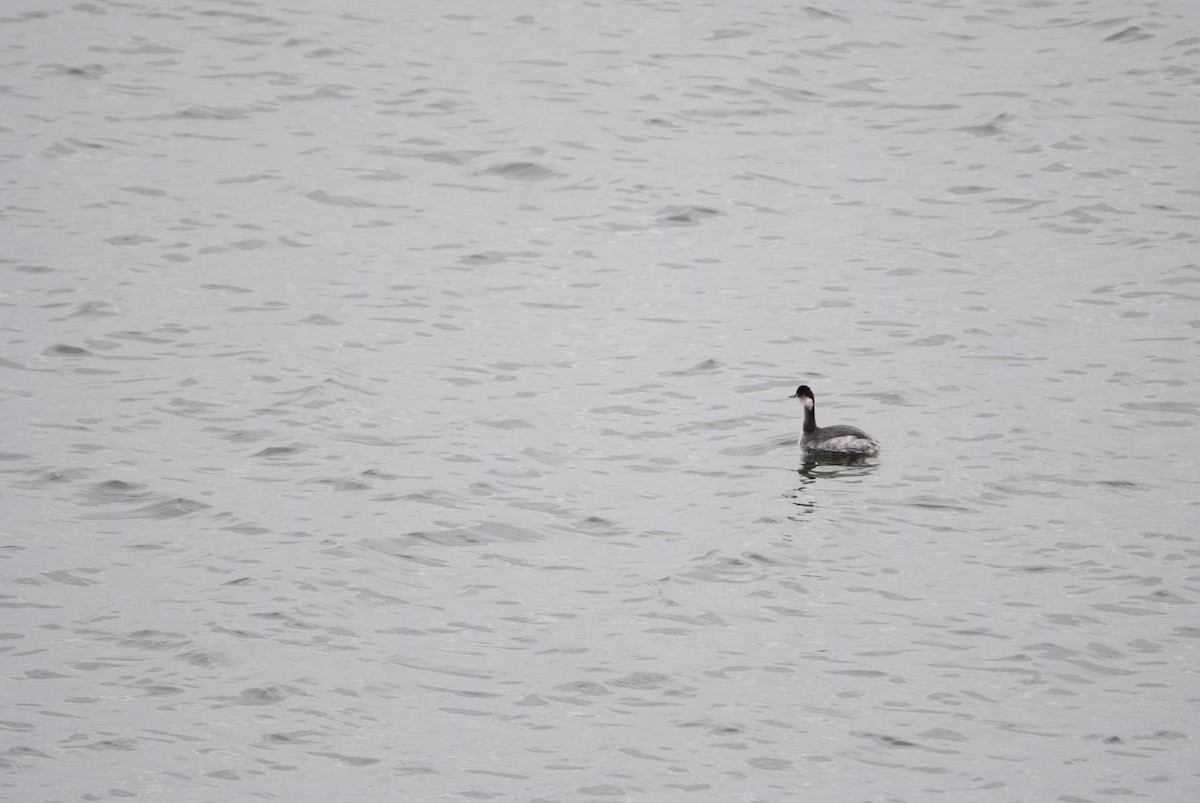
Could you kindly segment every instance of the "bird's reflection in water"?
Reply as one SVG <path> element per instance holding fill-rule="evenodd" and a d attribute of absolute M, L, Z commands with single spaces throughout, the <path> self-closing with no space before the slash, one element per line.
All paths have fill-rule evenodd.
<path fill-rule="evenodd" d="M 878 459 L 861 455 L 826 454 L 818 453 L 803 453 L 801 465 L 796 469 L 801 481 L 798 487 L 785 495 L 793 504 L 807 511 L 814 509 L 817 501 L 809 492 L 818 481 L 840 480 L 854 482 L 874 472 L 878 466 Z"/>
<path fill-rule="evenodd" d="M 822 478 L 846 478 L 866 476 L 877 468 L 877 460 L 869 456 L 828 453 L 807 453 L 803 453 L 801 466 L 797 470 L 800 475 L 810 480 Z"/>

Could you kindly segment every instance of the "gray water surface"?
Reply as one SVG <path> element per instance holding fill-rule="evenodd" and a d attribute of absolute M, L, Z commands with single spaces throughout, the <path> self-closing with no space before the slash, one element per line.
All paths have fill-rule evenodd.
<path fill-rule="evenodd" d="M 4 118 L 0 123 L 3 457 L 1 794 L 12 800 L 1045 801 L 1192 801 L 1200 797 L 1198 342 L 1200 338 L 1200 16 L 1187 0 L 956 4 L 883 0 L 808 6 L 774 2 L 489 3 L 476 0 L 113 3 L 11 0 L 0 12 Z M 882 455 L 858 464 L 800 460 L 795 385 L 815 388 L 820 423 L 860 425 L 884 443 Z"/>

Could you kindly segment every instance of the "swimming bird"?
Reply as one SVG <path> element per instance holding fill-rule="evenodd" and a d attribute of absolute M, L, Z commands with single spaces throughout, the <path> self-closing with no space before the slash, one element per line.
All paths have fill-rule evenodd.
<path fill-rule="evenodd" d="M 801 449 L 807 452 L 812 452 L 857 455 L 876 455 L 879 451 L 880 445 L 876 439 L 856 427 L 841 425 L 818 427 L 815 418 L 815 398 L 811 389 L 802 384 L 791 398 L 799 398 L 805 409 L 805 418 L 802 435 L 799 442 Z"/>

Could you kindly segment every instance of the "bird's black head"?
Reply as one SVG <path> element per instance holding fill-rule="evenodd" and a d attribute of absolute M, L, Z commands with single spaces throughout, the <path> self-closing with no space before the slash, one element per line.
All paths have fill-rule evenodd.
<path fill-rule="evenodd" d="M 814 396 L 810 388 L 806 385 L 800 385 L 792 397 L 795 398 L 813 400 Z"/>

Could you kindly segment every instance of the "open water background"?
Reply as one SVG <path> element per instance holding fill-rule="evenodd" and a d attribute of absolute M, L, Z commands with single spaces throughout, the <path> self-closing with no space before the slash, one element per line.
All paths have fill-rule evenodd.
<path fill-rule="evenodd" d="M 8 0 L 0 11 L 2 453 L 0 796 L 19 801 L 102 800 L 1191 801 L 1200 796 L 1198 345 L 1200 334 L 1200 15 L 1191 1 L 976 3 L 876 0 L 806 6 L 780 2 L 193 1 L 156 3 Z M 802 381 L 815 387 L 820 422 L 859 424 L 884 442 L 883 455 L 860 466 L 799 463 L 799 405 L 785 397 Z"/>

